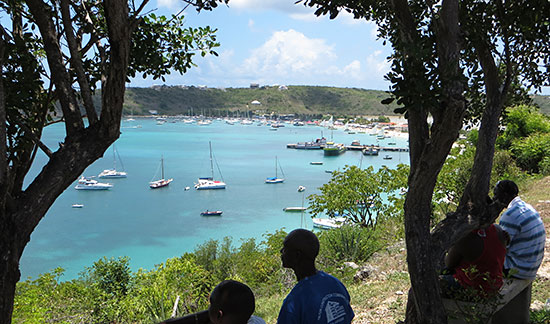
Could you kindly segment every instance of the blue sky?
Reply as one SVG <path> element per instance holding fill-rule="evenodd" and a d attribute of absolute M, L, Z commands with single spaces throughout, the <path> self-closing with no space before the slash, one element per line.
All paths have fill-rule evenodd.
<path fill-rule="evenodd" d="M 205 85 L 209 87 L 247 87 L 252 83 L 263 85 L 312 85 L 363 88 L 367 89 L 388 90 L 389 83 L 382 78 L 389 69 L 389 64 L 386 58 L 392 48 L 382 46 L 382 42 L 376 40 L 376 26 L 364 20 L 354 20 L 351 15 L 343 14 L 334 20 L 315 16 L 312 9 L 299 4 L 295 5 L 293 0 L 231 0 L 229 6 L 222 5 L 210 12 L 206 11 L 199 13 L 192 9 L 185 12 L 186 27 L 210 26 L 218 29 L 217 36 L 221 46 L 217 48 L 218 57 L 212 56 L 204 58 L 197 57 L 194 61 L 198 66 L 191 69 L 184 75 L 173 73 L 166 77 L 166 84 Z M 159 0 L 156 4 L 159 14 L 167 14 L 178 11 L 183 4 L 177 0 Z M 154 80 L 138 77 L 131 81 L 131 86 L 149 86 L 153 84 L 163 84 L 161 80 Z M 155 6 L 155 0 L 150 3 Z"/>
<path fill-rule="evenodd" d="M 294 4 L 295 0 L 230 0 L 229 6 L 221 5 L 212 11 L 204 11 L 198 14 L 194 8 L 189 8 L 185 14 L 186 27 L 208 26 L 218 29 L 217 38 L 221 45 L 216 50 L 219 55 L 202 58 L 197 55 L 194 61 L 197 65 L 183 75 L 173 73 L 167 76 L 165 82 L 138 77 L 132 80 L 130 86 L 147 87 L 156 84 L 179 85 L 204 85 L 210 87 L 247 87 L 252 83 L 263 85 L 309 85 L 328 86 L 382 90 L 388 90 L 390 85 L 384 78 L 390 67 L 387 57 L 391 52 L 391 46 L 383 46 L 382 41 L 376 39 L 376 24 L 363 20 L 356 20 L 349 14 L 344 12 L 332 21 L 325 16 L 315 17 L 313 9 L 300 4 Z M 157 14 L 169 15 L 180 11 L 183 5 L 180 0 L 151 0 L 149 10 L 156 9 Z M 543 94 L 550 95 L 550 87 L 544 87 Z"/>

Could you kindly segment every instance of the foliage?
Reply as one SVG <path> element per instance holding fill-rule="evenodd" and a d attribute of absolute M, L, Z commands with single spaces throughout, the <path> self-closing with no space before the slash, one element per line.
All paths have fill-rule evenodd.
<path fill-rule="evenodd" d="M 128 75 L 133 78 L 140 71 L 144 79 L 149 75 L 156 79 L 160 78 L 165 81 L 164 75 L 170 74 L 172 70 L 183 74 L 190 68 L 195 65 L 192 61 L 196 51 L 203 57 L 208 54 L 218 56 L 212 49 L 221 45 L 216 40 L 215 34 L 217 30 L 209 27 L 187 28 L 181 28 L 185 23 L 184 15 L 177 16 L 173 15 L 170 19 L 164 16 L 158 16 L 151 14 L 142 18 L 138 27 L 134 33 L 133 38 Z"/>
<path fill-rule="evenodd" d="M 550 119 L 548 116 L 544 115 L 537 110 L 536 107 L 524 105 L 520 105 L 506 109 L 503 121 L 506 127 L 499 139 L 497 143 L 501 148 L 506 149 L 510 148 L 512 145 L 514 140 L 519 140 L 528 137 L 537 133 L 550 133 Z"/>
<path fill-rule="evenodd" d="M 367 260 L 384 245 L 383 237 L 380 236 L 381 232 L 375 229 L 356 226 L 346 224 L 340 228 L 322 232 L 318 235 L 321 246 L 318 262 L 324 268 L 337 268 L 344 262 L 348 261 L 357 263 L 361 263 Z"/>
<path fill-rule="evenodd" d="M 543 134 L 537 133 L 522 139 L 518 139 L 512 142 L 511 151 L 516 160 L 518 166 L 524 170 L 533 173 L 538 173 L 540 168 L 540 163 L 546 158 L 550 157 L 550 133 Z"/>
<path fill-rule="evenodd" d="M 230 88 L 220 89 L 212 88 L 202 89 L 192 86 L 185 87 L 179 86 L 162 86 L 153 88 L 127 88 L 124 112 L 147 116 L 149 109 L 159 110 L 159 114 L 174 115 L 183 114 L 187 115 L 226 116 L 242 116 L 249 112 L 254 111 L 267 114 L 293 114 L 311 117 L 324 114 L 345 115 L 370 115 L 391 114 L 392 109 L 398 106 L 387 107 L 379 103 L 385 95 L 384 91 L 357 89 L 313 86 L 288 86 L 288 90 L 280 90 L 276 87 L 267 86 L 261 89 L 239 88 Z M 259 107 L 249 105 L 254 99 L 262 102 Z"/>
<path fill-rule="evenodd" d="M 377 220 L 388 218 L 392 211 L 390 201 L 395 200 L 399 189 L 405 187 L 407 167 L 402 166 L 394 171 L 384 167 L 376 172 L 372 166 L 362 169 L 356 166 L 345 166 L 344 171 L 333 171 L 331 180 L 326 184 L 320 187 L 321 194 L 314 194 L 309 196 L 309 209 L 313 217 L 326 212 L 331 218 L 341 214 L 354 223 L 366 227 L 374 227 Z"/>

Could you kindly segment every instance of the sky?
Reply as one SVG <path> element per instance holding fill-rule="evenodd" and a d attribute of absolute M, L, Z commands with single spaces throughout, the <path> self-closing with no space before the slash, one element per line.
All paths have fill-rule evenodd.
<path fill-rule="evenodd" d="M 165 76 L 165 81 L 159 80 L 143 79 L 140 75 L 130 81 L 129 86 L 140 87 L 163 84 L 170 85 L 189 85 L 219 88 L 236 88 L 249 87 L 252 82 L 261 85 L 307 85 L 370 89 L 388 91 L 390 83 L 383 78 L 390 68 L 390 64 L 387 58 L 391 52 L 391 45 L 384 46 L 382 40 L 376 39 L 377 29 L 375 24 L 364 19 L 358 20 L 346 12 L 340 13 L 336 19 L 331 20 L 326 16 L 318 17 L 314 15 L 314 9 L 300 4 L 295 4 L 295 0 L 230 0 L 229 6 L 221 4 L 212 11 L 203 11 L 199 13 L 191 6 L 185 13 L 185 27 L 209 26 L 217 29 L 217 41 L 221 44 L 216 50 L 219 56 L 208 56 L 204 58 L 197 54 L 193 60 L 196 65 L 182 75 L 175 73 Z M 181 0 L 151 0 L 149 7 L 144 11 L 153 10 L 157 14 L 169 16 L 180 11 L 184 7 Z M 542 95 L 550 95 L 550 87 L 543 87 Z"/>
<path fill-rule="evenodd" d="M 384 75 L 389 71 L 390 65 L 386 58 L 390 53 L 391 47 L 382 45 L 382 41 L 376 39 L 376 25 L 365 20 L 356 20 L 345 12 L 332 21 L 327 17 L 315 17 L 313 9 L 300 4 L 294 4 L 295 0 L 230 0 L 229 6 L 221 5 L 211 11 L 203 11 L 198 14 L 194 8 L 188 9 L 184 14 L 187 27 L 209 26 L 218 29 L 217 40 L 221 45 L 216 50 L 219 56 L 209 56 L 205 58 L 196 55 L 193 63 L 198 64 L 183 75 L 173 73 L 167 76 L 165 83 L 160 80 L 144 79 L 140 76 L 133 79 L 130 86 L 145 87 L 155 84 L 178 85 L 187 85 L 234 88 L 249 87 L 252 82 L 262 85 L 310 85 L 385 90 L 389 90 L 389 83 L 384 80 Z M 169 15 L 182 9 L 182 2 L 178 0 L 153 0 L 151 4 L 158 9 L 157 14 Z"/>

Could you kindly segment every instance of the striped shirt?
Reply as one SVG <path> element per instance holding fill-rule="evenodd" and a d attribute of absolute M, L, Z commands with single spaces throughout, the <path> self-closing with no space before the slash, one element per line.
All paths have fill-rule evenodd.
<path fill-rule="evenodd" d="M 508 206 L 506 211 L 502 214 L 499 222 L 500 226 L 510 234 L 510 243 L 508 248 L 504 265 L 504 269 L 515 269 L 511 274 L 515 277 L 523 279 L 534 279 L 537 271 L 543 259 L 545 243 L 545 230 L 544 225 L 537 211 L 530 205 L 521 200 L 518 196 L 513 199 Z"/>

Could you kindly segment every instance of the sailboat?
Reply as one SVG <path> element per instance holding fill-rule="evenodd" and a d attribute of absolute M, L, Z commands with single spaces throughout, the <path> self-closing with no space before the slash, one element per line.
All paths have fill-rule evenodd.
<path fill-rule="evenodd" d="M 101 172 L 98 176 L 100 178 L 126 178 L 128 174 L 124 171 L 117 171 L 116 167 L 117 155 L 118 151 L 117 153 L 115 146 L 113 144 L 113 169 L 106 169 Z M 120 161 L 122 165 L 122 161 L 120 160 Z M 120 156 L 117 157 L 120 159 Z"/>
<path fill-rule="evenodd" d="M 150 182 L 149 185 L 151 189 L 155 189 L 167 186 L 174 180 L 172 178 L 168 179 L 165 179 L 164 176 L 164 170 L 163 157 L 161 157 L 161 179 L 153 181 Z"/>
<path fill-rule="evenodd" d="M 209 177 L 204 177 L 198 178 L 198 182 L 196 183 L 194 187 L 198 190 L 219 189 L 225 189 L 226 185 L 225 182 L 219 181 L 214 180 L 213 162 L 211 141 L 209 143 L 210 154 L 211 176 Z"/>
<path fill-rule="evenodd" d="M 280 164 L 278 165 L 278 161 L 276 156 L 275 159 L 275 177 L 270 177 L 265 180 L 265 183 L 270 184 L 279 183 L 283 183 L 285 179 L 283 178 L 278 178 L 278 166 L 280 167 Z M 281 167 L 281 171 L 283 174 L 284 177 L 284 173 Z"/>

